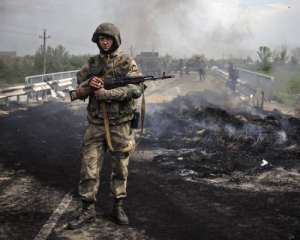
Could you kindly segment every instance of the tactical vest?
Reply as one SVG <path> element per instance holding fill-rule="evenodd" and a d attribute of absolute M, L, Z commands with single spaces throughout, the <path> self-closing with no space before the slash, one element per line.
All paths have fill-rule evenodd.
<path fill-rule="evenodd" d="M 103 55 L 101 54 L 90 58 L 89 63 L 89 75 L 95 75 L 101 77 L 105 76 L 108 77 L 123 77 L 130 74 L 130 64 L 132 60 L 128 55 L 122 54 L 117 52 L 109 55 Z M 131 121 L 137 108 L 137 101 L 134 99 L 127 99 L 129 100 L 115 101 L 105 101 L 110 125 L 118 125 L 125 122 Z M 94 95 L 90 95 L 87 109 L 88 113 L 88 121 L 93 124 L 102 125 L 104 124 L 104 120 L 103 114 L 100 108 L 99 100 L 96 99 Z"/>

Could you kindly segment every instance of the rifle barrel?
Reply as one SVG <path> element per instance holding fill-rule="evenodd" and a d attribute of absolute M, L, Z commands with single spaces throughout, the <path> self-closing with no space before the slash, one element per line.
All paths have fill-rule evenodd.
<path fill-rule="evenodd" d="M 104 81 L 104 85 L 106 89 L 111 89 L 117 87 L 124 86 L 128 84 L 137 84 L 142 83 L 146 81 L 160 80 L 172 78 L 176 77 L 173 75 L 167 75 L 163 74 L 162 76 L 155 77 L 151 75 L 141 76 L 123 77 L 125 78 L 119 77 L 121 78 L 109 78 Z"/>

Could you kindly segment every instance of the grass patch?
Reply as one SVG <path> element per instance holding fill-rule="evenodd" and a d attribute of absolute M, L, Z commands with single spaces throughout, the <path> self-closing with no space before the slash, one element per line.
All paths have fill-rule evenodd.
<path fill-rule="evenodd" d="M 289 106 L 290 107 L 294 107 L 296 103 L 296 101 L 299 96 L 285 92 L 278 92 L 273 96 L 273 100 L 285 105 Z"/>
<path fill-rule="evenodd" d="M 300 92 L 300 72 L 295 72 L 295 74 L 294 72 L 290 78 L 289 77 L 288 84 L 288 92 L 292 94 L 299 94 Z"/>

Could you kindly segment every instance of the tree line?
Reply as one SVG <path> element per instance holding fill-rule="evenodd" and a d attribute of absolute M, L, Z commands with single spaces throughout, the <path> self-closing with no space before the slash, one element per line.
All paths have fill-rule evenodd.
<path fill-rule="evenodd" d="M 43 74 L 43 50 L 41 46 L 35 53 L 34 55 L 28 55 L 20 57 L 4 57 L 0 58 L 0 85 L 4 86 L 13 84 L 24 83 L 25 76 Z M 46 52 L 46 68 L 48 73 L 66 71 L 74 70 L 78 69 L 86 62 L 90 55 L 72 55 L 61 45 L 54 47 L 48 46 Z"/>
<path fill-rule="evenodd" d="M 169 55 L 162 57 L 160 62 L 166 70 L 175 71 L 180 65 L 180 60 L 189 66 L 197 60 L 202 59 L 206 66 L 225 66 L 226 63 L 231 62 L 239 66 L 252 70 L 273 75 L 276 81 L 275 86 L 276 96 L 279 96 L 278 100 L 294 102 L 295 95 L 300 94 L 300 48 L 293 49 L 289 50 L 284 46 L 279 49 L 273 50 L 267 46 L 260 46 L 257 51 L 257 59 L 253 60 L 250 56 L 245 58 L 213 59 L 208 60 L 203 54 L 197 54 L 189 58 L 177 59 Z M 24 83 L 25 76 L 43 74 L 43 48 L 41 47 L 32 55 L 28 55 L 20 57 L 10 57 L 0 58 L 0 87 L 4 87 L 10 85 Z M 64 46 L 59 45 L 55 47 L 48 46 L 46 52 L 46 68 L 48 73 L 75 70 L 80 68 L 87 60 L 91 56 L 87 55 L 73 55 L 68 52 Z"/>
<path fill-rule="evenodd" d="M 257 52 L 257 54 L 259 58 L 259 70 L 263 71 L 267 73 L 272 72 L 273 69 L 279 66 L 288 65 L 296 67 L 299 63 L 300 59 L 300 48 L 297 48 L 290 50 L 290 56 L 288 50 L 286 46 L 282 46 L 281 49 L 276 50 L 272 51 L 270 47 L 266 46 L 260 46 Z"/>

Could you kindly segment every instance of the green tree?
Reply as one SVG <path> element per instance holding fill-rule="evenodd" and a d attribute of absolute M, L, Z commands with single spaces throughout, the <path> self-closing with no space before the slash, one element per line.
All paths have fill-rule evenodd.
<path fill-rule="evenodd" d="M 250 56 L 247 56 L 246 60 L 245 58 L 245 63 L 249 65 L 249 64 L 253 64 L 254 61 L 253 60 Z"/>
<path fill-rule="evenodd" d="M 264 71 L 265 72 L 269 72 L 271 70 L 272 66 L 271 60 L 272 58 L 272 53 L 270 48 L 266 46 L 260 46 L 259 49 L 259 51 L 257 51 L 257 54 L 259 58 L 260 62 L 260 70 Z"/>
<path fill-rule="evenodd" d="M 274 51 L 273 55 L 274 57 L 274 63 L 277 64 L 284 64 L 288 61 L 289 57 L 288 55 L 288 51 L 287 47 L 284 46 L 283 45 L 279 51 Z"/>
<path fill-rule="evenodd" d="M 54 48 L 50 46 L 47 47 L 46 54 L 46 72 L 49 73 L 54 72 L 58 72 L 72 70 L 75 68 L 71 66 L 70 60 L 70 56 L 66 49 L 61 45 L 59 45 Z M 41 75 L 43 71 L 43 48 L 41 47 L 36 51 L 34 59 L 35 70 L 36 69 Z"/>
<path fill-rule="evenodd" d="M 68 52 L 66 50 L 62 45 L 59 45 L 55 48 L 48 48 L 47 54 L 49 58 L 47 66 L 49 69 L 48 73 L 49 72 L 54 72 L 67 71 L 72 69 L 72 67 L 69 61 L 70 57 Z"/>
<path fill-rule="evenodd" d="M 34 56 L 34 69 L 36 74 L 42 74 L 43 72 L 43 49 L 41 45 L 39 49 L 38 48 Z"/>
<path fill-rule="evenodd" d="M 296 49 L 292 49 L 291 52 L 291 57 L 290 62 L 295 65 L 297 65 L 300 61 L 300 48 L 294 48 Z"/>
<path fill-rule="evenodd" d="M 3 59 L 0 59 L 0 78 L 2 81 L 5 77 L 7 73 L 6 74 L 7 69 L 6 65 Z"/>
<path fill-rule="evenodd" d="M 43 74 L 43 51 L 42 47 L 38 48 L 33 56 L 27 55 L 22 57 L 8 58 L 0 58 L 0 84 L 6 84 L 24 83 L 25 76 Z M 59 45 L 54 48 L 50 46 L 48 47 L 46 52 L 47 62 L 47 72 L 58 72 L 79 69 L 83 64 L 87 62 L 89 55 L 70 55 L 67 51 L 62 45 Z"/>
<path fill-rule="evenodd" d="M 72 67 L 72 69 L 78 69 L 86 63 L 90 57 L 90 55 L 71 55 L 69 59 L 69 62 Z"/>

